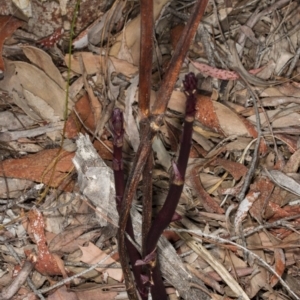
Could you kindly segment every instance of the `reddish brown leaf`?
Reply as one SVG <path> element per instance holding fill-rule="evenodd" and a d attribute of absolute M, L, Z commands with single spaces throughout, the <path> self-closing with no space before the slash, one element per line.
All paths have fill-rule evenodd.
<path fill-rule="evenodd" d="M 197 112 L 196 113 L 195 119 L 197 120 L 205 126 L 211 129 L 215 132 L 225 135 L 221 127 L 218 119 L 218 115 L 216 113 L 215 108 L 213 102 L 209 97 L 201 95 L 198 95 L 197 99 L 196 108 Z"/>
<path fill-rule="evenodd" d="M 235 180 L 238 180 L 247 173 L 247 168 L 243 165 L 237 162 L 232 161 L 220 158 L 216 158 L 211 164 L 214 166 L 216 166 L 220 165 L 233 176 Z"/>
<path fill-rule="evenodd" d="M 84 134 L 86 133 L 89 134 L 95 131 L 95 121 L 92 108 L 87 94 L 86 92 L 75 104 L 75 108 L 77 115 L 73 111 L 69 116 L 66 125 L 66 138 L 75 138 L 78 134 L 80 132 Z M 109 160 L 112 160 L 112 153 L 106 148 L 113 149 L 111 141 L 106 140 L 102 142 L 95 140 L 93 144 L 101 158 Z M 107 147 L 103 146 L 104 143 Z"/>
<path fill-rule="evenodd" d="M 260 195 L 256 202 L 255 201 L 250 209 L 250 212 L 251 216 L 258 220 L 262 221 L 263 215 L 262 216 L 263 211 L 263 208 L 267 205 L 266 200 L 267 202 L 270 198 L 271 193 L 272 193 L 274 188 L 274 184 L 268 178 L 262 177 L 261 177 L 249 188 L 253 191 L 260 191 Z"/>
<path fill-rule="evenodd" d="M 25 179 L 41 182 L 48 184 L 53 187 L 58 187 L 66 177 L 67 173 L 73 169 L 73 164 L 71 160 L 75 154 L 62 150 L 63 151 L 59 154 L 59 149 L 47 149 L 49 150 L 44 150 L 32 155 L 29 155 L 23 158 L 13 159 L 7 159 L 2 163 L 3 167 L 0 171 L 0 176 L 4 176 L 16 178 Z M 55 168 L 53 177 L 50 183 L 52 172 L 54 167 L 53 163 L 58 154 L 59 156 L 58 162 Z"/>
<path fill-rule="evenodd" d="M 258 198 L 260 194 L 259 192 L 250 191 L 247 195 L 242 201 L 239 205 L 238 210 L 237 210 L 234 222 L 235 228 L 237 231 L 238 233 L 238 229 L 242 222 L 246 217 L 248 212 L 252 206 L 253 204 Z"/>
<path fill-rule="evenodd" d="M 11 16 L 0 16 L 0 71 L 4 71 L 5 67 L 4 66 L 4 62 L 2 56 L 2 50 L 5 40 L 13 34 L 15 30 L 23 25 L 23 21 L 22 21 Z"/>
<path fill-rule="evenodd" d="M 205 190 L 202 185 L 197 172 L 196 168 L 194 168 L 191 173 L 191 181 L 193 185 L 193 187 L 197 192 L 202 202 L 202 204 L 204 208 L 207 212 L 215 213 L 224 214 L 224 211 L 219 205 Z"/>
<path fill-rule="evenodd" d="M 285 260 L 285 255 L 283 250 L 281 249 L 275 248 L 274 250 L 275 266 L 275 270 L 277 274 L 281 277 L 283 275 L 285 268 L 286 265 Z M 272 276 L 270 280 L 270 285 L 273 287 L 277 284 L 279 280 L 277 276 L 273 275 Z"/>
<path fill-rule="evenodd" d="M 64 30 L 63 28 L 59 28 L 55 30 L 53 34 L 50 35 L 50 36 L 38 41 L 37 43 L 38 43 L 42 46 L 46 48 L 50 48 L 54 46 L 61 38 L 64 32 Z"/>
<path fill-rule="evenodd" d="M 195 118 L 197 120 L 202 124 L 207 127 L 211 130 L 220 134 L 224 136 L 236 135 L 241 136 L 251 136 L 256 139 L 258 135 L 255 126 L 242 116 L 239 115 L 234 111 L 228 107 L 223 104 L 216 101 L 212 101 L 210 97 L 199 95 L 197 97 L 196 111 L 197 110 Z M 260 147 L 260 153 L 266 153 L 267 149 L 265 142 L 262 139 Z"/>
<path fill-rule="evenodd" d="M 34 209 L 29 212 L 28 216 L 30 227 L 30 233 L 32 234 L 34 242 L 36 243 L 38 251 L 37 256 L 30 250 L 26 250 L 25 254 L 32 259 L 31 260 L 35 262 L 35 269 L 42 274 L 47 275 L 61 275 L 65 273 L 62 260 L 58 257 L 50 253 L 47 245 L 44 231 L 45 225 L 43 217 L 40 211 Z"/>

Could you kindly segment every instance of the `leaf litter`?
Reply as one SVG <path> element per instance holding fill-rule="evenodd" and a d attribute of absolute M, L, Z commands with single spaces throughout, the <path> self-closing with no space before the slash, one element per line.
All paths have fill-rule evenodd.
<path fill-rule="evenodd" d="M 1 186 L 0 209 L 1 224 L 0 247 L 1 254 L 0 299 L 7 299 L 7 290 L 14 293 L 13 300 L 26 296 L 31 299 L 127 299 L 116 246 L 118 216 L 115 205 L 112 171 L 112 137 L 108 124 L 113 107 L 120 107 L 125 113 L 125 138 L 123 150 L 125 170 L 129 170 L 139 143 L 138 80 L 140 17 L 137 7 L 138 2 L 105 1 L 95 10 L 80 8 L 80 17 L 77 21 L 72 53 L 67 53 L 70 29 L 62 17 L 74 14 L 74 0 L 52 4 L 48 1 L 27 1 L 32 6 L 13 8 L 7 3 L 0 3 L 0 11 L 11 13 L 0 16 L 1 122 L 0 142 L 1 162 Z M 197 73 L 199 91 L 192 146 L 184 189 L 176 212 L 182 217 L 171 225 L 158 244 L 163 279 L 171 299 L 198 299 L 197 290 L 201 288 L 213 299 L 252 299 L 300 299 L 298 261 L 300 208 L 299 195 L 299 102 L 300 96 L 299 73 L 299 2 L 282 0 L 276 2 L 262 1 L 214 1 L 210 2 L 183 66 L 169 103 L 164 123 L 154 141 L 153 204 L 157 209 L 162 206 L 167 192 L 171 159 L 177 155 L 177 144 L 180 139 L 185 97 L 181 88 L 182 77 L 190 71 Z M 157 90 L 192 7 L 184 1 L 154 1 L 156 28 L 156 55 L 153 59 L 151 98 L 155 99 Z M 136 242 L 140 243 L 142 185 L 146 184 L 141 179 L 132 210 Z M 11 276 L 25 266 L 25 262 L 35 269 L 23 281 Z M 66 93 L 68 66 L 71 78 L 68 99 Z M 20 12 L 29 18 L 28 24 L 18 18 Z M 243 185 L 247 185 L 245 196 L 239 199 Z M 42 13 L 43 9 L 53 13 L 51 17 Z M 83 5 L 95 6 L 94 1 L 90 0 Z M 261 135 L 259 151 L 254 151 Z M 20 286 L 15 290 L 11 289 L 14 282 Z M 254 166 L 253 176 L 249 177 L 250 171 Z"/>

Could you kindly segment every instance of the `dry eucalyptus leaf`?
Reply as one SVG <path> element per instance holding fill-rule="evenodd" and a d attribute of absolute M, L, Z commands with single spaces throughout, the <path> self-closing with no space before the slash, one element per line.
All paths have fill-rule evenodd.
<path fill-rule="evenodd" d="M 50 122 L 56 122 L 60 120 L 59 116 L 55 114 L 54 109 L 49 105 L 44 100 L 25 89 L 24 88 L 23 93 L 28 105 L 33 111 L 37 112 L 41 119 Z"/>
<path fill-rule="evenodd" d="M 1 131 L 12 130 L 23 129 L 23 126 L 28 127 L 33 125 L 34 123 L 32 119 L 27 116 L 23 114 L 13 114 L 12 112 L 8 111 L 4 111 L 0 112 L 0 125 Z"/>
<path fill-rule="evenodd" d="M 57 67 L 55 66 L 50 56 L 44 51 L 36 47 L 30 46 L 22 46 L 22 49 L 27 58 L 38 67 L 42 70 L 55 82 L 63 89 L 67 88 L 66 87 L 66 83 Z"/>
<path fill-rule="evenodd" d="M 32 17 L 32 11 L 31 0 L 12 0 L 13 2 L 16 6 L 25 16 L 29 18 Z"/>
<path fill-rule="evenodd" d="M 60 117 L 60 119 L 64 119 L 65 111 L 66 94 L 64 90 L 40 69 L 30 64 L 19 61 L 8 62 L 9 69 L 7 78 L 6 78 L 0 82 L 0 88 L 12 94 L 18 105 L 28 114 L 33 110 L 28 103 L 25 97 L 24 90 L 26 90 L 47 103 L 53 110 L 55 115 Z M 39 120 L 42 112 L 42 111 L 37 107 L 34 112 Z M 73 105 L 72 101 L 69 98 L 68 105 L 69 111 Z M 33 117 L 31 113 L 29 117 Z"/>

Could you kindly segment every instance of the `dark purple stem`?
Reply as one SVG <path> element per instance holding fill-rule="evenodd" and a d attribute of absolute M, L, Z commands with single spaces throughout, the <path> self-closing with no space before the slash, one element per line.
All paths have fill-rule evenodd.
<path fill-rule="evenodd" d="M 147 255 L 154 252 L 159 238 L 164 230 L 170 223 L 174 214 L 182 192 L 184 183 L 184 179 L 188 161 L 191 144 L 193 128 L 193 124 L 195 113 L 196 96 L 195 96 L 197 80 L 193 73 L 190 73 L 185 76 L 184 86 L 187 97 L 186 108 L 186 112 L 183 132 L 181 142 L 180 150 L 177 164 L 173 163 L 173 176 L 171 185 L 165 202 L 162 208 L 153 222 L 147 237 L 146 250 Z"/>
<path fill-rule="evenodd" d="M 113 135 L 113 167 L 115 183 L 116 195 L 116 202 L 117 210 L 120 215 L 125 187 L 123 164 L 122 151 L 124 130 L 123 127 L 123 114 L 120 109 L 116 108 L 113 111 L 110 123 L 110 125 Z M 141 255 L 133 244 L 126 238 L 125 243 L 127 249 L 130 262 L 131 262 L 132 268 L 139 294 L 143 300 L 147 300 L 147 289 L 142 281 L 141 275 L 142 271 L 142 266 L 135 266 L 136 261 L 141 259 Z M 126 227 L 126 232 L 134 242 L 135 241 L 133 228 L 132 224 L 131 217 L 129 216 Z"/>

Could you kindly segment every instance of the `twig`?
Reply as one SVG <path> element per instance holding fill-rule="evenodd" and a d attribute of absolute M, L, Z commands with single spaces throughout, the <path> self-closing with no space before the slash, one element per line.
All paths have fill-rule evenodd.
<path fill-rule="evenodd" d="M 290 288 L 277 272 L 266 262 L 260 257 L 246 248 L 240 245 L 229 240 L 203 233 L 201 230 L 196 230 L 176 229 L 171 229 L 177 232 L 186 232 L 192 234 L 194 234 L 209 240 L 212 240 L 218 243 L 223 244 L 228 244 L 233 245 L 241 249 L 245 252 L 250 256 L 251 256 L 255 259 L 264 267 L 271 273 L 277 277 L 279 281 L 282 285 L 286 289 L 293 299 L 300 300 L 300 299 Z"/>
<path fill-rule="evenodd" d="M 291 61 L 289 68 L 286 74 L 286 77 L 290 77 L 296 65 L 299 60 L 300 54 L 300 47 L 299 47 L 296 52 L 296 53 Z"/>
<path fill-rule="evenodd" d="M 242 73 L 239 73 L 239 74 L 241 78 L 248 88 L 252 97 L 253 97 L 253 102 L 255 110 L 256 120 L 257 132 L 258 134 L 251 164 L 251 165 L 247 173 L 244 184 L 238 196 L 240 202 L 241 201 L 245 198 L 246 191 L 248 188 L 254 174 L 258 159 L 259 153 L 259 148 L 262 134 L 261 129 L 259 113 L 257 103 L 257 96 L 253 91 L 251 87 Z"/>
<path fill-rule="evenodd" d="M 12 281 L 12 283 L 4 288 L 3 289 L 0 295 L 0 300 L 8 300 L 12 298 L 17 292 L 24 283 L 29 275 L 33 268 L 33 264 L 30 261 L 26 260 L 21 270 L 18 274 L 16 278 Z"/>
<path fill-rule="evenodd" d="M 198 0 L 193 8 L 193 12 L 182 33 L 170 62 L 170 66 L 166 72 L 157 95 L 157 101 L 154 103 L 152 111 L 153 115 L 159 115 L 165 112 L 171 95 L 179 73 L 181 67 L 192 40 L 193 39 L 208 2 L 208 0 Z M 157 121 L 161 120 L 159 117 Z"/>
<path fill-rule="evenodd" d="M 39 293 L 43 294 L 60 287 L 70 282 L 74 279 L 80 277 L 85 274 L 95 269 L 103 264 L 106 260 L 114 255 L 117 251 L 115 250 L 108 255 L 96 264 L 93 265 L 89 268 L 85 270 L 70 277 L 66 278 L 59 282 L 49 287 L 38 290 Z"/>
<path fill-rule="evenodd" d="M 22 263 L 18 255 L 12 246 L 10 245 L 6 242 L 4 242 L 5 245 L 11 254 L 15 259 L 18 263 L 20 265 L 22 265 Z M 31 279 L 27 276 L 27 283 L 32 290 L 36 295 L 38 295 L 41 300 L 45 300 L 42 294 L 38 292 L 33 283 Z"/>
<path fill-rule="evenodd" d="M 150 101 L 152 69 L 153 43 L 153 0 L 140 0 L 141 28 L 140 49 L 139 78 L 139 112 L 141 119 L 147 118 L 150 113 Z"/>

